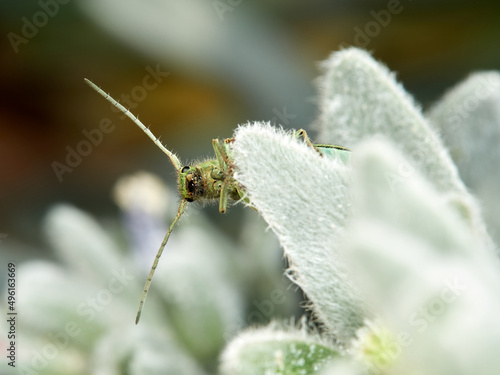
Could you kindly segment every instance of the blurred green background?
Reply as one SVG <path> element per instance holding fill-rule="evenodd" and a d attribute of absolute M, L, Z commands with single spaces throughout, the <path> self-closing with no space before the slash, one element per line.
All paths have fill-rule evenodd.
<path fill-rule="evenodd" d="M 164 155 L 129 120 L 121 120 L 104 100 L 83 83 L 86 76 L 118 99 L 123 95 L 135 95 L 132 112 L 138 115 L 167 146 L 187 161 L 212 155 L 210 139 L 230 137 L 235 127 L 250 120 L 272 121 L 287 128 L 309 128 L 316 115 L 314 78 L 319 75 L 318 62 L 342 46 L 357 45 L 366 48 L 398 74 L 398 78 L 425 108 L 471 71 L 499 68 L 500 64 L 500 5 L 494 1 L 262 1 L 128 1 L 75 0 L 62 2 L 6 1 L 0 2 L 0 32 L 3 36 L 0 46 L 0 119 L 1 127 L 0 146 L 1 184 L 0 233 L 7 234 L 11 260 L 22 260 L 29 257 L 51 257 L 39 225 L 43 216 L 53 203 L 65 201 L 102 218 L 116 218 L 119 211 L 111 197 L 112 186 L 120 176 L 142 169 L 157 173 L 171 186 L 175 185 L 173 169 Z M 115 127 L 70 173 L 64 173 L 60 182 L 53 169 L 53 162 L 65 163 L 68 145 L 74 149 L 85 137 L 82 131 L 96 129 L 103 118 L 111 118 Z M 170 73 L 152 90 L 140 89 L 149 69 Z M 239 222 L 233 219 L 242 208 L 237 208 L 233 217 L 220 218 L 215 206 L 204 210 L 231 233 Z"/>

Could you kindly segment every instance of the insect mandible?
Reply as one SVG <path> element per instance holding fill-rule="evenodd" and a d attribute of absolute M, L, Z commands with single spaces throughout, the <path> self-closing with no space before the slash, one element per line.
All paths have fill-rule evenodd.
<path fill-rule="evenodd" d="M 135 321 L 136 325 L 139 322 L 144 304 L 156 269 L 160 258 L 175 225 L 185 211 L 187 203 L 203 199 L 215 200 L 219 198 L 219 213 L 226 213 L 229 199 L 249 203 L 243 187 L 234 179 L 234 167 L 231 155 L 231 144 L 235 139 L 229 138 L 222 141 L 218 139 L 213 139 L 212 144 L 216 158 L 192 165 L 183 166 L 178 157 L 164 146 L 156 136 L 134 115 L 130 111 L 91 81 L 85 78 L 87 84 L 120 110 L 140 128 L 169 158 L 178 174 L 178 186 L 182 198 L 179 205 L 176 216 L 170 225 L 157 253 L 143 289 Z M 302 138 L 306 144 L 317 151 L 321 156 L 330 157 L 338 157 L 345 162 L 349 159 L 350 149 L 341 146 L 322 144 L 313 144 L 307 135 L 305 130 L 301 129 L 293 133 L 296 139 Z"/>

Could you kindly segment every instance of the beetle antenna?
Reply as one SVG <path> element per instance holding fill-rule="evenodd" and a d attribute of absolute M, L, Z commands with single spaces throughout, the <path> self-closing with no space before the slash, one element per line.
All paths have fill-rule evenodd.
<path fill-rule="evenodd" d="M 85 78 L 85 82 L 113 105 L 119 109 L 122 112 L 130 119 L 140 128 L 144 131 L 149 138 L 168 156 L 177 171 L 181 169 L 182 165 L 178 157 L 164 146 L 161 142 L 158 137 L 155 137 L 153 133 L 141 122 L 137 116 L 133 115 L 130 111 L 91 81 Z"/>
<path fill-rule="evenodd" d="M 175 225 L 185 211 L 185 209 L 187 202 L 186 200 L 182 199 L 178 208 L 177 214 L 170 226 L 163 240 L 157 253 L 145 284 L 141 297 L 136 317 L 135 324 L 138 324 L 147 295 L 150 288 L 153 277 L 164 248 Z"/>

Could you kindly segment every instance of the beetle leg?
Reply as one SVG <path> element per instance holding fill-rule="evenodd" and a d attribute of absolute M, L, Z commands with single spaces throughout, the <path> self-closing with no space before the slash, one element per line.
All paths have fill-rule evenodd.
<path fill-rule="evenodd" d="M 222 184 L 220 195 L 219 208 L 219 212 L 223 214 L 226 213 L 228 198 L 228 192 L 229 188 L 228 181 L 229 180 L 225 179 Z"/>
<path fill-rule="evenodd" d="M 323 156 L 322 154 L 317 147 L 315 147 L 308 136 L 306 131 L 304 129 L 300 129 L 296 131 L 295 130 L 294 137 L 297 139 L 303 138 L 304 142 L 310 147 L 317 151 L 321 156 Z"/>
<path fill-rule="evenodd" d="M 227 167 L 226 161 L 227 159 L 227 154 L 223 148 L 220 144 L 220 142 L 217 138 L 212 140 L 212 144 L 214 151 L 215 155 L 219 164 L 219 167 L 221 171 L 226 171 Z"/>

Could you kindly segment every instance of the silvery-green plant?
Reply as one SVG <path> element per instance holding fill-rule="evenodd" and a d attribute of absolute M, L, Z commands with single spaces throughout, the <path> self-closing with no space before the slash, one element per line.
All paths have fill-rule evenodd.
<path fill-rule="evenodd" d="M 500 242 L 500 200 L 496 198 L 500 184 L 500 173 L 494 173 L 500 161 L 500 126 L 500 72 L 488 71 L 473 74 L 462 83 L 448 92 L 445 97 L 428 111 L 427 117 L 440 133 L 447 146 L 464 182 L 473 193 L 480 203 L 484 218 L 496 243 Z"/>
<path fill-rule="evenodd" d="M 467 91 L 461 86 L 451 92 L 429 113 L 429 121 L 388 69 L 361 50 L 354 48 L 335 53 L 322 64 L 325 73 L 318 80 L 320 113 L 316 126 L 319 131 L 319 142 L 348 146 L 354 151 L 349 166 L 320 156 L 307 146 L 293 141 L 290 134 L 261 123 L 240 127 L 235 134 L 234 153 L 238 181 L 245 186 L 249 199 L 277 235 L 291 266 L 288 272 L 292 280 L 299 284 L 309 298 L 310 307 L 321 326 L 321 338 L 326 338 L 331 351 L 329 364 L 307 355 L 312 349 L 297 351 L 297 337 L 288 337 L 277 328 L 274 339 L 268 327 L 247 332 L 228 346 L 222 358 L 223 374 L 304 374 L 411 373 L 444 374 L 497 373 L 500 365 L 495 349 L 500 345 L 500 333 L 495 317 L 500 311 L 500 269 L 495 247 L 481 216 L 481 207 L 467 189 L 436 128 L 446 124 L 455 106 L 461 106 Z M 454 136 L 464 143 L 476 162 L 491 157 L 490 166 L 498 159 L 496 151 L 489 152 L 491 140 L 481 140 L 482 131 L 497 136 L 500 132 L 498 86 L 492 83 L 488 95 L 475 95 L 475 108 L 469 112 Z M 482 204 L 498 199 L 491 186 L 499 187 L 496 178 L 489 178 L 489 195 L 479 197 Z M 258 352 L 267 347 L 266 361 L 258 361 Z M 300 371 L 295 368 L 296 359 L 301 354 L 304 365 Z M 316 347 L 312 337 L 305 337 L 301 343 Z M 489 73 L 488 82 L 496 82 L 498 74 Z M 495 233 L 494 221 L 489 221 L 489 230 Z M 476 83 L 469 83 L 469 92 L 474 90 Z"/>
<path fill-rule="evenodd" d="M 157 281 L 144 322 L 135 327 L 134 318 L 143 281 L 158 243 L 163 236 L 165 207 L 170 205 L 167 198 L 174 196 L 153 176 L 142 172 L 118 182 L 115 196 L 123 211 L 124 224 L 131 245 L 127 244 L 121 230 L 107 221 L 98 222 L 89 215 L 69 205 L 61 204 L 50 209 L 44 222 L 44 231 L 58 261 L 30 261 L 18 267 L 18 311 L 22 312 L 18 327 L 19 347 L 18 370 L 26 374 L 165 374 L 206 374 L 216 366 L 219 353 L 237 330 L 252 321 L 246 300 L 250 294 L 255 301 L 265 301 L 271 292 L 278 293 L 281 299 L 273 311 L 290 315 L 297 303 L 277 272 L 281 267 L 280 257 L 268 250 L 276 242 L 271 234 L 257 237 L 243 231 L 245 246 L 224 239 L 214 226 L 200 215 L 184 219 L 191 222 L 179 228 L 158 270 Z M 245 219 L 246 227 L 262 233 L 265 228 Z M 255 282 L 254 269 L 261 269 L 259 284 Z M 233 248 L 244 246 L 249 250 L 237 252 Z M 133 247 L 132 253 L 123 250 Z M 263 316 L 263 322 L 271 317 Z"/>
<path fill-rule="evenodd" d="M 215 371 L 214 360 L 220 355 L 219 372 L 224 375 L 267 374 L 449 374 L 498 374 L 500 333 L 496 320 L 500 310 L 500 272 L 495 246 L 487 232 L 498 233 L 498 177 L 490 175 L 500 157 L 493 145 L 500 132 L 498 73 L 491 72 L 473 76 L 446 95 L 425 117 L 389 70 L 363 51 L 353 48 L 334 53 L 322 66 L 324 71 L 318 82 L 320 115 L 315 125 L 319 133 L 317 142 L 344 145 L 353 150 L 350 163 L 322 156 L 287 132 L 265 123 L 246 124 L 236 130 L 232 156 L 236 168 L 235 177 L 245 188 L 246 196 L 279 239 L 290 267 L 285 274 L 305 292 L 316 323 L 314 328 L 302 320 L 299 325 L 276 321 L 267 326 L 255 326 L 234 336 L 237 330 L 253 323 L 245 319 L 243 299 L 255 269 L 269 267 L 272 257 L 266 244 L 255 243 L 264 232 L 260 225 L 244 238 L 254 240 L 251 254 L 237 254 L 232 243 L 223 239 L 209 223 L 195 216 L 190 225 L 181 225 L 161 261 L 148 309 L 149 318 L 135 327 L 132 322 L 143 276 L 138 277 L 137 260 L 125 257 L 116 241 L 119 235 L 72 207 L 56 206 L 47 216 L 45 229 L 62 265 L 48 262 L 27 263 L 19 272 L 20 308 L 23 312 L 23 358 L 19 359 L 26 373 L 102 374 L 143 373 L 207 374 Z M 155 249 L 156 233 L 162 219 L 140 208 L 149 206 L 139 197 L 159 191 L 150 187 L 121 200 L 127 227 L 136 247 Z M 113 278 L 128 283 L 121 289 Z M 488 212 L 486 225 L 480 211 Z M 477 194 L 477 201 L 468 191 L 466 186 Z"/>

